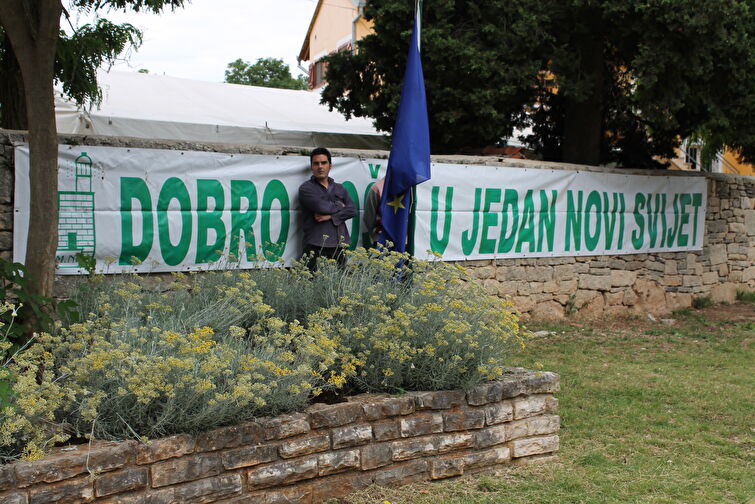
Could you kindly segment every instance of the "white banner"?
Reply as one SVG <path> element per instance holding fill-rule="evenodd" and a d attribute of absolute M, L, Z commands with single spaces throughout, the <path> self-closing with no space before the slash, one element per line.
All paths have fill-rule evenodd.
<path fill-rule="evenodd" d="M 63 145 L 59 147 L 59 235 L 57 257 L 59 274 L 83 274 L 78 253 L 96 258 L 96 272 L 154 272 L 204 269 L 231 260 L 235 267 L 252 268 L 271 260 L 289 262 L 301 254 L 301 226 L 297 187 L 310 176 L 308 157 L 244 155 L 206 152 Z M 417 256 L 427 256 L 429 251 L 441 254 L 445 260 L 538 256 L 620 254 L 665 251 L 698 250 L 702 247 L 706 200 L 706 183 L 703 177 L 644 176 L 502 167 L 433 164 L 433 178 L 417 188 L 415 248 Z M 331 176 L 347 188 L 361 213 L 371 184 L 384 175 L 386 160 L 334 158 Z M 29 228 L 29 146 L 15 148 L 15 187 L 14 260 L 23 262 Z M 368 244 L 360 218 L 349 223 L 353 246 Z"/>
<path fill-rule="evenodd" d="M 625 174 L 470 165 L 433 164 L 433 179 L 417 187 L 416 252 L 430 250 L 448 260 L 591 255 L 614 255 L 653 252 L 701 250 L 703 241 L 707 190 L 705 178 L 696 176 L 642 176 Z"/>

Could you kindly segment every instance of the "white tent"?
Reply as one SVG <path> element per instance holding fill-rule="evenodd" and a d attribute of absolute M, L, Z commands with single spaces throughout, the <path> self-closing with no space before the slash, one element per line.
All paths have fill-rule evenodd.
<path fill-rule="evenodd" d="M 346 121 L 341 114 L 319 104 L 320 94 L 315 91 L 300 91 L 198 81 L 149 74 L 122 72 L 100 73 L 99 80 L 103 95 L 102 103 L 88 110 L 79 108 L 60 97 L 56 104 L 56 116 L 59 133 L 71 133 L 209 142 L 236 143 L 254 145 L 320 146 L 337 148 L 388 149 L 387 138 L 375 130 L 369 119 L 356 118 Z"/>

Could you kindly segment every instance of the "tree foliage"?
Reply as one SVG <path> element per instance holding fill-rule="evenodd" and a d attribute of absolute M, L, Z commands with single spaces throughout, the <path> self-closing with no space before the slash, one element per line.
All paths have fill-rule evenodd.
<path fill-rule="evenodd" d="M 113 63 L 121 53 L 129 49 L 137 49 L 142 43 L 142 33 L 129 23 L 115 24 L 103 18 L 98 18 L 92 23 L 71 27 L 69 33 L 61 29 L 57 44 L 55 67 L 55 81 L 60 84 L 64 93 L 78 104 L 100 102 L 101 94 L 96 75 L 98 69 Z M 15 53 L 0 23 L 0 127 L 11 129 L 24 129 L 28 127 L 25 108 L 23 84 Z M 183 5 L 183 0 L 70 0 L 69 8 L 86 14 L 110 9 L 159 12 L 167 8 L 172 10 Z M 64 9 L 64 17 L 70 21 L 71 15 Z"/>
<path fill-rule="evenodd" d="M 57 201 L 58 178 L 57 165 L 58 150 L 54 106 L 54 82 L 60 78 L 69 92 L 80 97 L 98 97 L 99 93 L 96 83 L 96 66 L 113 57 L 118 47 L 140 40 L 135 29 L 127 25 L 117 26 L 107 22 L 100 22 L 89 26 L 66 42 L 60 44 L 60 22 L 63 9 L 61 0 L 1 0 L 0 5 L 0 26 L 3 30 L 2 42 L 4 47 L 2 58 L 3 71 L 13 78 L 1 79 L 0 93 L 10 93 L 13 112 L 27 119 L 29 149 L 30 221 L 35 223 L 35 232 L 28 234 L 25 261 L 29 274 L 29 293 L 50 298 L 53 291 L 58 214 Z M 174 9 L 183 5 L 184 0 L 70 0 L 69 6 L 89 12 L 107 8 L 116 9 L 150 10 L 157 13 L 166 8 Z M 83 58 L 81 50 L 90 51 Z M 7 117 L 8 108 L 4 106 L 3 113 Z M 95 36 L 99 39 L 93 42 L 90 36 Z"/>
<path fill-rule="evenodd" d="M 225 82 L 235 84 L 276 88 L 302 90 L 307 89 L 307 80 L 305 76 L 301 75 L 295 78 L 292 75 L 289 68 L 282 59 L 272 58 L 260 58 L 254 64 L 238 59 L 228 64 L 228 67 L 225 72 Z"/>
<path fill-rule="evenodd" d="M 750 0 L 640 0 L 587 2 L 583 0 L 437 0 L 423 10 L 422 48 L 433 152 L 455 152 L 483 147 L 511 134 L 513 128 L 533 128 L 527 142 L 546 159 L 593 164 L 614 162 L 624 166 L 645 167 L 658 166 L 654 156 L 670 157 L 681 139 L 699 130 L 715 131 L 722 141 L 739 149 L 748 158 L 755 158 L 755 95 L 751 81 L 755 68 L 755 11 Z M 367 4 L 365 15 L 374 22 L 375 33 L 359 41 L 357 54 L 337 53 L 328 56 L 328 84 L 323 93 L 323 102 L 347 116 L 372 116 L 378 129 L 389 132 L 395 122 L 413 16 L 413 3 L 394 0 L 373 0 Z"/>
<path fill-rule="evenodd" d="M 142 41 L 142 33 L 128 22 L 120 25 L 112 23 L 102 17 L 93 24 L 86 24 L 76 29 L 71 35 L 67 36 L 62 32 L 58 42 L 56 64 L 56 78 L 61 85 L 64 93 L 78 103 L 82 103 L 86 101 L 99 102 L 101 98 L 101 92 L 98 86 L 96 73 L 98 69 L 113 62 L 127 48 L 138 48 Z"/>
<path fill-rule="evenodd" d="M 55 80 L 61 87 L 65 94 L 79 104 L 87 102 L 98 103 L 102 97 L 97 78 L 97 69 L 113 63 L 122 52 L 130 48 L 138 48 L 142 41 L 142 33 L 129 23 L 115 24 L 101 17 L 92 23 L 73 28 L 69 34 L 60 29 L 55 56 Z M 15 112 L 18 103 L 23 100 L 23 84 L 13 48 L 5 36 L 4 30 L 0 26 L 0 61 L 4 61 L 0 68 L 0 80 L 7 83 L 0 91 L 0 126 L 12 129 L 27 129 L 25 113 Z"/>

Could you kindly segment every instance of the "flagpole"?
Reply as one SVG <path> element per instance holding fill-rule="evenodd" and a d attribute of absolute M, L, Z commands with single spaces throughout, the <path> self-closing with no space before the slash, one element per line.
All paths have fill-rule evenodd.
<path fill-rule="evenodd" d="M 411 189 L 418 184 L 431 179 L 429 129 L 424 81 L 419 46 L 419 25 L 421 14 L 422 0 L 415 0 L 415 13 L 414 22 L 399 106 L 397 111 L 384 188 L 380 204 L 383 230 L 379 242 L 401 253 L 405 252 L 413 237 L 410 231 L 412 224 L 413 203 L 416 199 L 416 192 Z"/>
<path fill-rule="evenodd" d="M 408 251 L 410 255 L 415 256 L 415 243 L 416 221 L 416 194 L 417 196 L 416 186 L 413 186 L 411 190 L 408 231 L 409 238 L 408 243 Z M 415 16 L 417 28 L 417 42 L 418 52 L 421 52 L 421 16 L 422 0 L 415 0 Z"/>
<path fill-rule="evenodd" d="M 418 50 L 421 51 L 421 16 L 422 0 L 415 0 L 415 16 L 417 27 L 418 34 L 417 38 L 417 42 Z"/>
<path fill-rule="evenodd" d="M 409 216 L 409 233 L 408 251 L 410 255 L 415 256 L 415 242 L 416 220 L 416 204 L 417 190 L 415 185 L 411 190 L 411 200 Z"/>

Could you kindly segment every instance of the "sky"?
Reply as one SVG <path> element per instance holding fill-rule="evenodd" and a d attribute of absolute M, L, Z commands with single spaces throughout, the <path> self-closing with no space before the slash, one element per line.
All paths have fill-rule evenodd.
<path fill-rule="evenodd" d="M 227 64 L 239 58 L 251 62 L 268 57 L 279 58 L 288 64 L 294 77 L 302 72 L 297 67 L 296 57 L 299 53 L 316 6 L 316 0 L 191 0 L 186 3 L 184 8 L 161 14 L 109 12 L 101 15 L 116 23 L 128 22 L 143 31 L 144 40 L 140 49 L 130 54 L 128 60 L 117 63 L 112 69 L 119 71 L 135 71 L 146 68 L 150 73 L 213 82 L 223 82 Z M 83 17 L 79 22 L 88 22 Z"/>

